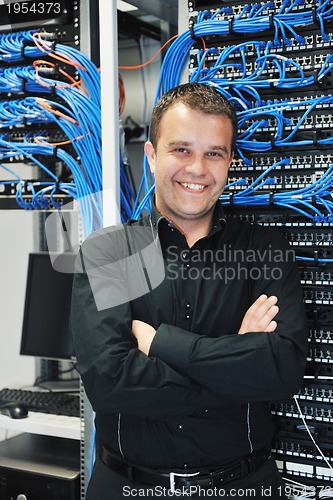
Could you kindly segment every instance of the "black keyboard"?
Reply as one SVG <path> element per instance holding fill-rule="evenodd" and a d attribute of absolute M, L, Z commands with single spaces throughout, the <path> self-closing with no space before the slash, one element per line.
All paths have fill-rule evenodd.
<path fill-rule="evenodd" d="M 60 392 L 42 391 L 35 391 L 16 389 L 11 389 L 5 388 L 0 391 L 0 405 L 9 402 L 20 403 L 26 405 L 30 411 L 54 414 L 58 415 L 73 416 L 80 417 L 80 399 L 79 395 Z"/>

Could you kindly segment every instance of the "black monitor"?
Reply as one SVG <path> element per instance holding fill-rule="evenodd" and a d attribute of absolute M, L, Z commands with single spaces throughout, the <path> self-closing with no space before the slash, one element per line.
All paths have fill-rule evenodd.
<path fill-rule="evenodd" d="M 57 360 L 74 360 L 74 351 L 69 328 L 69 319 L 73 274 L 56 271 L 53 267 L 48 253 L 30 253 L 29 257 L 24 312 L 20 354 L 41 358 Z"/>

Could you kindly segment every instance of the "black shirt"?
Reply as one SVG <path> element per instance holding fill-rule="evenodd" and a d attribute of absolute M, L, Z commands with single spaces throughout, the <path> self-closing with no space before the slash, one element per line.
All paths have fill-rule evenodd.
<path fill-rule="evenodd" d="M 189 468 L 226 463 L 259 449 L 270 442 L 274 430 L 268 402 L 290 398 L 299 388 L 306 363 L 307 333 L 302 291 L 293 252 L 279 232 L 236 220 L 224 220 L 219 203 L 215 210 L 212 230 L 189 249 L 184 236 L 154 209 L 152 215 L 126 224 L 126 239 L 119 238 L 120 233 L 111 228 L 99 230 L 84 242 L 81 249 L 83 269 L 75 275 L 72 302 L 72 330 L 78 365 L 87 395 L 96 413 L 97 437 L 103 444 L 129 461 L 154 468 Z M 129 272 L 125 264 L 113 269 L 112 263 L 121 260 L 122 253 L 128 257 L 128 228 L 146 228 L 162 249 L 165 277 L 154 285 L 151 270 L 143 269 L 150 292 L 129 296 L 127 301 L 121 299 Z M 237 336 L 244 313 L 262 293 L 278 297 L 279 312 L 276 318 L 278 326 L 275 332 L 253 332 Z M 154 326 L 157 330 L 148 356 L 139 351 L 131 329 L 132 319 L 139 319 Z"/>

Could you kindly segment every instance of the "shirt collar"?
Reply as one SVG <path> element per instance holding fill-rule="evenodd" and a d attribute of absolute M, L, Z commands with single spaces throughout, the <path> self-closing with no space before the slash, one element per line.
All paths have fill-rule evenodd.
<path fill-rule="evenodd" d="M 209 237 L 215 234 L 220 231 L 224 230 L 226 226 L 226 222 L 222 205 L 220 201 L 218 201 L 215 206 L 213 217 L 213 221 L 211 229 L 207 237 Z M 151 221 L 154 227 L 158 227 L 161 221 L 162 220 L 166 221 L 171 228 L 173 224 L 169 222 L 158 210 L 154 202 L 153 204 L 151 215 Z"/>

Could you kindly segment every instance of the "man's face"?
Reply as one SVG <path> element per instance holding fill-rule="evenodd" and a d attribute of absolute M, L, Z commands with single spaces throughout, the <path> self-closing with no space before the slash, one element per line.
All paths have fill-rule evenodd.
<path fill-rule="evenodd" d="M 151 170 L 155 178 L 156 205 L 161 213 L 176 224 L 182 227 L 184 222 L 210 218 L 216 202 L 223 191 L 227 180 L 228 170 L 233 157 L 231 152 L 232 132 L 232 125 L 230 119 L 222 115 L 209 115 L 189 108 L 182 103 L 177 103 L 165 112 L 160 124 L 160 133 L 156 151 L 150 142 L 146 143 L 145 149 Z"/>

